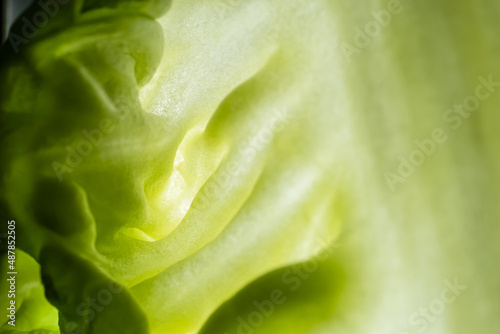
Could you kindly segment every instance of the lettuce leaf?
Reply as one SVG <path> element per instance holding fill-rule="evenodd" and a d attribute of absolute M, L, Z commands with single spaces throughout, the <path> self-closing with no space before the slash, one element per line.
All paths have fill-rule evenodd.
<path fill-rule="evenodd" d="M 499 271 L 495 267 L 500 254 L 497 199 L 499 186 L 498 117 L 500 69 L 495 60 L 500 49 L 497 36 L 499 5 L 492 1 L 368 1 L 355 5 L 346 0 L 282 1 L 159 1 L 96 1 L 56 1 L 57 13 L 25 43 L 14 37 L 26 35 L 26 22 L 20 19 L 1 55 L 0 136 L 2 211 L 18 221 L 18 246 L 32 258 L 25 274 L 40 290 L 42 282 L 48 304 L 38 293 L 39 313 L 18 313 L 22 325 L 11 333 L 54 331 L 59 325 L 61 333 L 374 333 L 491 333 L 500 331 Z M 36 3 L 24 16 L 29 18 L 44 9 Z M 442 302 L 448 292 L 456 293 L 452 303 Z M 4 323 L 1 330 L 14 330 Z"/>

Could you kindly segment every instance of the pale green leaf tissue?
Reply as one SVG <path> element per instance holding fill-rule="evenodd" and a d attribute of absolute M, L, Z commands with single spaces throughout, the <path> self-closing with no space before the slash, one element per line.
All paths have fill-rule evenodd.
<path fill-rule="evenodd" d="M 10 326 L 2 313 L 0 333 L 135 334 L 345 334 L 500 334 L 500 205 L 500 38 L 500 3 L 492 0 L 386 1 L 300 0 L 73 1 L 53 0 L 35 4 L 24 15 L 28 22 L 40 11 L 52 10 L 47 23 L 28 38 L 24 21 L 19 19 L 1 52 L 0 135 L 2 220 L 16 219 L 18 280 L 16 326 Z M 4 278 L 0 284 L 2 312 L 6 312 L 8 283 Z M 5 255 L 1 256 L 2 278 L 7 271 Z"/>

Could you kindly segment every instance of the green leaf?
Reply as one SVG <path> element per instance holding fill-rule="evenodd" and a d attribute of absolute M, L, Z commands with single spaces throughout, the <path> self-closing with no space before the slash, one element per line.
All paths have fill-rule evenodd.
<path fill-rule="evenodd" d="M 84 333 L 237 333 L 239 329 L 251 333 L 412 333 L 426 330 L 430 333 L 499 333 L 500 293 L 498 263 L 500 159 L 498 123 L 500 66 L 497 61 L 500 5 L 493 1 L 368 1 L 354 5 L 349 0 L 235 1 L 164 1 L 71 1 L 27 43 L 7 45 L 2 49 L 0 107 L 1 198 L 3 210 L 19 222 L 19 247 L 39 263 L 47 298 L 59 311 L 58 325 L 52 317 L 49 329 L 76 325 Z M 276 288 L 282 290 L 287 300 L 273 308 L 273 314 L 252 326 L 248 319 Z M 317 262 L 317 268 L 295 279 L 286 272 Z M 332 245 L 336 245 L 331 257 L 317 260 Z M 23 34 L 22 19 L 12 31 Z M 40 314 L 50 313 L 43 298 Z M 113 302 L 102 303 L 110 291 Z M 37 13 L 37 4 L 26 15 Z"/>

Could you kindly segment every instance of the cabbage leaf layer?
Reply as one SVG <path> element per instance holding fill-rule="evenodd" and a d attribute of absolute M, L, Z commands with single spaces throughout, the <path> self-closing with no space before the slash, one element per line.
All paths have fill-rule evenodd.
<path fill-rule="evenodd" d="M 141 334 L 236 333 L 388 333 L 485 334 L 500 332 L 499 214 L 500 122 L 499 3 L 492 0 L 434 1 L 262 0 L 240 1 L 153 1 L 56 1 L 57 12 L 28 39 L 25 20 L 19 20 L 1 52 L 0 133 L 1 211 L 16 220 L 19 276 L 16 328 L 2 318 L 0 330 L 6 333 L 122 333 Z M 23 16 L 29 20 L 44 9 L 35 3 Z M 9 290 L 4 279 L 0 291 Z"/>

